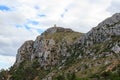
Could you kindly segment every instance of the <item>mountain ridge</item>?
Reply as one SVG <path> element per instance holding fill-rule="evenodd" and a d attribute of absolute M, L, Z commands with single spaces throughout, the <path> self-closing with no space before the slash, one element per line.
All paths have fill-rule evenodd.
<path fill-rule="evenodd" d="M 58 27 L 55 25 L 47 30 L 37 37 L 35 41 L 30 40 L 25 42 L 18 50 L 16 61 L 13 67 L 11 67 L 9 73 L 12 76 L 7 80 L 120 80 L 119 72 L 120 72 L 120 44 L 120 13 L 117 13 L 112 16 L 106 19 L 93 28 L 87 33 L 83 34 L 83 33 L 76 32 L 71 29 L 67 28 Z M 32 72 L 31 74 L 28 72 Z"/>
<path fill-rule="evenodd" d="M 60 46 L 66 48 L 66 47 L 62 45 L 66 44 L 66 46 L 71 43 L 73 38 L 78 38 L 75 36 L 77 36 L 81 35 L 77 32 L 73 32 L 71 29 L 59 27 L 52 27 L 48 29 L 43 33 L 39 36 L 37 37 L 35 41 L 26 41 L 18 50 L 18 55 L 16 61 L 16 63 L 14 64 L 18 65 L 23 61 L 25 60 L 23 59 L 28 59 L 28 61 L 31 61 L 35 59 L 36 58 L 41 58 L 41 60 L 39 60 L 39 61 L 42 66 L 45 65 L 47 66 L 48 65 L 43 63 L 46 63 L 46 60 L 49 54 L 51 54 L 52 51 L 56 51 L 54 52 L 59 55 L 60 56 L 58 53 L 63 52 L 61 53 L 65 53 L 62 55 L 66 55 L 68 56 L 66 51 L 65 49 L 62 51 L 58 51 L 61 49 Z M 72 37 L 69 40 L 68 36 Z M 51 55 L 52 58 L 55 55 Z M 52 63 L 55 64 L 56 64 L 56 62 Z M 58 56 L 54 57 L 55 58 Z M 73 37 L 72 35 L 73 33 Z M 53 61 L 55 61 L 54 59 Z"/>

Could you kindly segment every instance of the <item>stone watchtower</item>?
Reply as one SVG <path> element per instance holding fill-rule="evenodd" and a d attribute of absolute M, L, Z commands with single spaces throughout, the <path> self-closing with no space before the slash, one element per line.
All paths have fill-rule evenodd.
<path fill-rule="evenodd" d="M 55 29 L 57 27 L 55 23 L 54 25 Z"/>

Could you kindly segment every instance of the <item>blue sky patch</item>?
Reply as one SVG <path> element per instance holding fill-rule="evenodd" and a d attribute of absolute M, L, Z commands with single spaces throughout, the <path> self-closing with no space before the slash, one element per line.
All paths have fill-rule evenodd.
<path fill-rule="evenodd" d="M 31 30 L 31 29 L 30 25 L 38 25 L 40 23 L 38 21 L 27 19 L 26 24 L 25 22 L 24 26 L 27 30 Z M 18 24 L 17 27 L 20 27 Z"/>
<path fill-rule="evenodd" d="M 16 28 L 18 28 L 23 27 L 21 25 L 17 24 L 16 23 Z"/>
<path fill-rule="evenodd" d="M 44 14 L 40 14 L 37 16 L 42 17 L 46 17 L 46 15 Z"/>
<path fill-rule="evenodd" d="M 26 24 L 38 25 L 40 23 L 38 21 L 30 20 L 28 20 Z"/>
<path fill-rule="evenodd" d="M 44 32 L 46 30 L 38 29 L 37 30 L 40 34 Z"/>
<path fill-rule="evenodd" d="M 0 5 L 0 10 L 3 11 L 9 11 L 10 9 L 10 8 L 4 5 Z"/>
<path fill-rule="evenodd" d="M 32 29 L 27 25 L 24 25 L 24 27 L 28 30 Z"/>
<path fill-rule="evenodd" d="M 31 21 L 31 24 L 36 25 L 38 25 L 40 23 L 36 21 Z"/>
<path fill-rule="evenodd" d="M 37 10 L 41 8 L 40 7 L 36 5 L 34 8 Z"/>

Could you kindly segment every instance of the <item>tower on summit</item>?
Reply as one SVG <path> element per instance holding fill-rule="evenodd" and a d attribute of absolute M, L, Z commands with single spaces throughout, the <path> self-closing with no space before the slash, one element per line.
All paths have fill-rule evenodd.
<path fill-rule="evenodd" d="M 54 26 L 55 27 L 57 27 L 55 23 Z"/>

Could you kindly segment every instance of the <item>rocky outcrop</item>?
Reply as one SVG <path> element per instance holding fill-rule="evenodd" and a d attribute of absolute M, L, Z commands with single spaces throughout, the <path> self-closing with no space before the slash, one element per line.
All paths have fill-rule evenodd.
<path fill-rule="evenodd" d="M 57 27 L 56 26 L 48 29 L 43 33 L 39 36 L 37 37 L 35 41 L 26 41 L 18 50 L 18 52 L 15 65 L 19 65 L 20 63 L 24 61 L 28 61 L 33 62 L 35 60 L 37 60 L 39 62 L 40 66 L 44 68 L 45 69 L 50 69 L 54 66 L 57 66 L 61 64 L 66 58 L 70 56 L 70 53 L 67 52 L 68 48 L 71 43 L 71 41 L 73 41 L 79 37 L 76 36 L 80 35 L 80 33 L 72 31 L 72 30 L 67 28 Z M 63 61 L 62 59 L 62 57 L 64 57 Z"/>
<path fill-rule="evenodd" d="M 76 64 L 77 65 L 75 69 L 75 66 L 73 70 L 70 71 L 74 72 L 74 70 L 77 74 L 77 70 L 78 71 L 80 75 L 80 71 L 82 76 L 82 72 L 88 69 L 88 70 L 94 67 L 101 67 L 111 64 L 113 64 L 111 63 L 115 61 L 113 60 L 117 60 L 119 63 L 120 51 L 120 13 L 116 13 L 118 14 L 115 14 L 111 17 L 108 18 L 99 24 L 98 25 L 97 27 L 92 28 L 92 30 L 91 30 L 87 33 L 82 35 L 79 39 L 80 40 L 75 41 L 75 42 L 72 46 L 71 51 L 68 52 L 72 54 L 72 56 L 70 56 L 68 60 L 76 61 L 77 59 L 81 61 L 80 62 L 79 66 Z M 76 58 L 73 58 L 73 54 L 74 56 Z M 77 58 L 76 56 L 77 54 Z M 100 71 L 100 68 L 99 69 Z"/>
<path fill-rule="evenodd" d="M 113 16 L 106 19 L 102 22 L 99 24 L 98 23 L 98 27 L 109 25 L 109 27 L 113 27 L 114 25 L 119 23 L 120 21 L 120 13 L 117 13 L 113 15 Z"/>
<path fill-rule="evenodd" d="M 87 33 L 82 36 L 79 40 L 78 43 L 79 43 L 86 46 L 90 46 L 94 44 L 94 43 L 98 43 L 103 42 L 109 40 L 113 37 L 116 36 L 120 36 L 120 13 L 117 13 L 112 16 L 113 17 L 108 18 L 99 24 L 98 25 L 97 27 L 92 28 L 92 30 L 91 30 Z"/>
<path fill-rule="evenodd" d="M 79 58 L 83 57 L 82 55 L 83 53 L 86 54 L 86 55 L 84 57 L 86 57 L 87 54 L 88 56 L 89 54 L 89 58 L 90 56 L 94 56 L 93 59 L 99 58 L 97 57 L 99 56 L 101 55 L 102 58 L 104 54 L 105 55 L 106 55 L 106 52 L 102 51 L 106 49 L 107 50 L 108 50 L 107 54 L 108 52 L 109 54 L 107 55 L 111 55 L 112 53 L 110 51 L 114 51 L 115 53 L 119 53 L 119 48 L 118 44 L 119 45 L 120 29 L 120 13 L 117 13 L 115 14 L 111 17 L 108 18 L 99 24 L 98 25 L 97 27 L 92 28 L 92 30 L 87 33 L 82 35 L 79 40 L 75 42 L 76 47 L 75 45 L 74 48 L 78 49 L 75 51 L 82 51 L 82 53 L 76 52 L 77 53 L 79 53 Z M 96 52 L 99 53 L 99 55 L 98 53 L 96 58 L 95 56 Z M 105 44 L 107 45 L 104 45 Z M 100 49 L 97 49 L 98 48 Z M 112 47 L 112 50 L 111 49 Z"/>
<path fill-rule="evenodd" d="M 18 53 L 16 57 L 16 60 L 15 65 L 18 65 L 25 60 L 30 60 L 31 58 L 31 56 L 32 54 L 34 41 L 30 40 L 28 41 L 27 41 L 18 49 Z"/>
<path fill-rule="evenodd" d="M 60 75 L 71 73 L 69 74 L 76 72 L 74 73 L 78 75 L 76 76 L 81 76 L 83 77 L 88 76 L 88 75 L 97 73 L 98 71 L 101 72 L 108 71 L 106 68 L 111 65 L 115 62 L 117 62 L 118 63 L 113 65 L 115 66 L 110 67 L 110 71 L 119 64 L 120 59 L 120 13 L 116 13 L 111 17 L 108 18 L 99 24 L 98 25 L 98 26 L 93 28 L 87 33 L 82 35 L 79 33 L 67 28 L 57 27 L 55 26 L 46 30 L 46 31 L 37 37 L 35 41 L 26 41 L 18 50 L 18 52 L 15 65 L 17 65 L 19 66 L 21 62 L 31 63 L 32 67 L 34 62 L 38 62 L 37 64 L 39 64 L 39 67 L 37 66 L 36 70 L 41 71 L 41 70 L 45 73 L 46 72 L 42 78 L 40 79 L 47 80 L 52 80 L 53 77 L 60 74 Z M 36 79 L 40 76 L 38 75 L 35 79 Z M 48 74 L 46 71 L 50 71 L 49 72 Z"/>
<path fill-rule="evenodd" d="M 112 49 L 113 52 L 115 53 L 119 53 L 120 51 L 120 46 L 119 46 L 116 44 Z"/>

